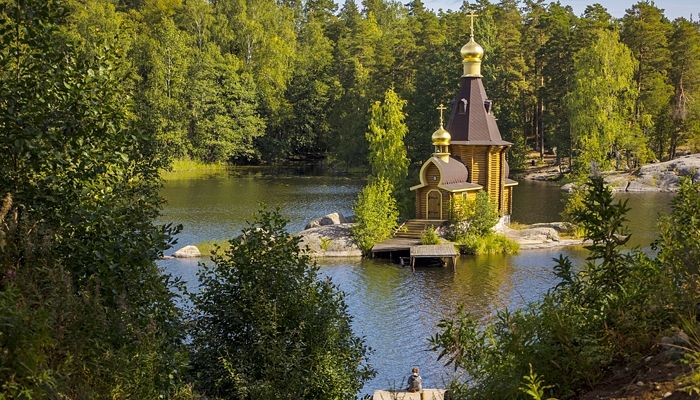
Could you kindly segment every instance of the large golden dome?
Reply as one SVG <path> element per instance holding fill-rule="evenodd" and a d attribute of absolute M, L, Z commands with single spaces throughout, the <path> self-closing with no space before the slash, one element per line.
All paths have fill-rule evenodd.
<path fill-rule="evenodd" d="M 460 51 L 462 58 L 464 62 L 480 62 L 482 59 L 484 54 L 484 50 L 479 44 L 475 42 L 473 37 L 471 37 L 468 43 L 463 46 Z"/>
<path fill-rule="evenodd" d="M 432 142 L 434 146 L 450 146 L 451 137 L 450 133 L 442 126 L 432 134 Z"/>

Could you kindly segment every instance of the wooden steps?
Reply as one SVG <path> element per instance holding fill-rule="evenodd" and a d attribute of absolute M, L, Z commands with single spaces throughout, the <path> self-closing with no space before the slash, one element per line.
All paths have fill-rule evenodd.
<path fill-rule="evenodd" d="M 437 228 L 442 225 L 446 221 L 442 220 L 422 220 L 415 219 L 406 221 L 403 225 L 399 227 L 394 237 L 398 238 L 415 239 L 420 239 L 422 232 L 431 227 Z"/>

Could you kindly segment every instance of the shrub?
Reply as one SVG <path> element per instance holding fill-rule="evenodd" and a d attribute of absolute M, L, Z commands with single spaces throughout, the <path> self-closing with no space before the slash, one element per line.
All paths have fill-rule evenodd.
<path fill-rule="evenodd" d="M 468 235 L 463 237 L 457 242 L 460 248 L 460 252 L 464 254 L 476 255 L 495 254 L 517 254 L 519 250 L 519 244 L 516 242 L 500 234 L 490 233 L 482 236 Z"/>
<path fill-rule="evenodd" d="M 697 297 L 682 276 L 675 275 L 663 259 L 651 259 L 641 251 L 623 252 L 619 249 L 629 238 L 625 224 L 626 204 L 613 201 L 612 193 L 601 178 L 593 178 L 587 184 L 582 209 L 571 216 L 585 231 L 585 238 L 591 240 L 590 255 L 585 266 L 577 269 L 568 258 L 560 256 L 553 269 L 561 282 L 548 292 L 541 301 L 516 311 L 502 310 L 484 328 L 477 319 L 460 310 L 454 318 L 441 321 L 438 333 L 431 340 L 434 349 L 440 351 L 440 358 L 446 358 L 457 367 L 464 369 L 471 378 L 470 383 L 454 382 L 452 388 L 456 399 L 523 399 L 521 377 L 530 373 L 545 377 L 554 387 L 544 391 L 562 398 L 570 398 L 599 381 L 613 364 L 623 363 L 638 355 L 648 353 L 655 344 L 658 335 L 678 321 L 678 315 L 693 309 Z M 695 207 L 674 208 L 675 218 L 680 218 Z M 697 231 L 685 243 L 690 247 L 699 239 Z M 660 247 L 671 245 L 662 241 Z"/>
<path fill-rule="evenodd" d="M 427 227 L 421 234 L 421 239 L 420 237 L 421 244 L 426 245 L 435 245 L 440 243 L 441 241 L 436 229 L 433 227 Z"/>
<path fill-rule="evenodd" d="M 345 399 L 354 397 L 374 372 L 367 364 L 368 351 L 362 339 L 353 335 L 343 293 L 327 279 L 320 279 L 317 267 L 305 250 L 299 250 L 300 239 L 285 232 L 286 221 L 276 212 L 261 211 L 254 223 L 248 225 L 239 237 L 231 240 L 229 249 L 212 257 L 213 264 L 202 264 L 200 273 L 201 291 L 191 297 L 194 307 L 191 352 L 192 365 L 197 389 L 213 398 L 258 399 Z"/>
<path fill-rule="evenodd" d="M 481 191 L 476 194 L 475 200 L 456 198 L 451 202 L 450 225 L 448 229 L 450 239 L 459 241 L 462 238 L 469 235 L 473 235 L 477 236 L 489 234 L 500 218 L 496 207 L 491 202 L 488 195 L 485 191 Z"/>
<path fill-rule="evenodd" d="M 398 218 L 398 212 L 396 202 L 392 194 L 393 190 L 393 186 L 384 178 L 379 178 L 371 181 L 368 185 L 363 188 L 353 209 L 356 217 L 356 223 L 353 227 L 353 236 L 359 247 L 363 252 L 368 252 L 375 244 L 392 236 L 393 233 L 397 226 Z"/>

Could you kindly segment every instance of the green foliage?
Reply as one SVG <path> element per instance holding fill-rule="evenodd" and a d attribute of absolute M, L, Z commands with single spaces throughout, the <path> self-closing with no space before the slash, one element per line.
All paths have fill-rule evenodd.
<path fill-rule="evenodd" d="M 577 175 L 585 177 L 592 172 L 611 169 L 618 166 L 624 156 L 627 160 L 627 166 L 631 167 L 647 160 L 648 156 L 645 140 L 634 118 L 634 108 L 637 90 L 633 82 L 633 74 L 637 64 L 628 48 L 619 42 L 617 32 L 604 30 L 598 32 L 597 38 L 590 47 L 583 48 L 576 54 L 574 64 L 575 85 L 573 89 L 566 97 L 569 111 L 573 148 L 576 152 L 575 168 Z"/>
<path fill-rule="evenodd" d="M 134 118 L 132 96 L 134 87 L 121 32 L 101 33 L 77 17 L 102 22 L 101 15 L 114 15 L 114 9 L 106 3 L 95 3 L 80 12 L 74 8 L 80 5 L 57 0 L 38 1 L 4 1 L 0 10 L 0 126 L 0 188 L 4 200 L 0 216 L 0 321 L 0 398 L 166 398 L 180 390 L 186 360 L 180 314 L 174 303 L 173 282 L 159 271 L 154 261 L 167 247 L 173 228 L 152 225 L 160 206 L 158 173 L 166 164 L 157 151 L 158 143 L 153 132 L 142 129 Z"/>
<path fill-rule="evenodd" d="M 532 368 L 532 365 L 530 365 L 530 370 L 528 374 L 523 377 L 523 383 L 520 390 L 527 395 L 533 400 L 557 400 L 553 398 L 545 398 L 545 390 L 553 388 L 553 386 L 549 385 L 545 385 L 543 378 L 535 373 Z"/>
<path fill-rule="evenodd" d="M 433 227 L 427 227 L 421 234 L 420 241 L 422 245 L 435 245 L 440 243 L 441 241 L 436 229 Z"/>
<path fill-rule="evenodd" d="M 320 240 L 320 245 L 321 249 L 325 252 L 329 249 L 333 241 L 331 238 L 323 237 L 321 237 Z"/>
<path fill-rule="evenodd" d="M 490 234 L 493 227 L 498 223 L 499 217 L 497 209 L 495 205 L 491 203 L 488 194 L 484 191 L 479 191 L 474 200 L 463 198 L 453 198 L 450 207 L 450 225 L 448 232 L 450 239 L 457 241 L 464 241 L 468 236 L 473 240 L 481 236 L 486 236 Z"/>
<path fill-rule="evenodd" d="M 404 143 L 404 138 L 408 132 L 404 121 L 405 117 L 403 111 L 406 101 L 401 99 L 391 88 L 385 92 L 383 102 L 375 101 L 370 110 L 370 119 L 368 130 L 365 135 L 366 139 L 369 144 L 369 161 L 373 177 L 384 178 L 396 188 L 400 187 L 407 176 L 408 160 Z"/>
<path fill-rule="evenodd" d="M 683 276 L 697 276 L 699 272 L 697 262 L 700 258 L 700 242 L 698 238 L 700 234 L 700 185 L 694 182 L 688 177 L 683 177 L 680 181 L 679 191 L 672 201 L 672 213 L 660 218 L 660 225 L 659 239 L 654 243 L 654 247 L 659 250 L 658 259 L 665 265 L 673 266 L 676 274 Z"/>
<path fill-rule="evenodd" d="M 464 254 L 477 255 L 500 254 L 513 255 L 519 253 L 519 244 L 503 235 L 490 232 L 489 233 L 482 235 L 469 234 L 462 236 L 457 240 L 460 250 Z"/>
<path fill-rule="evenodd" d="M 276 212 L 260 211 L 255 222 L 248 225 L 240 236 L 231 240 L 229 249 L 212 257 L 213 264 L 202 264 L 200 273 L 201 291 L 191 297 L 194 307 L 193 324 L 190 332 L 192 339 L 192 366 L 197 388 L 205 394 L 219 398 L 259 399 L 345 399 L 354 397 L 373 373 L 366 360 L 368 350 L 361 339 L 353 334 L 343 294 L 328 280 L 319 278 L 318 269 L 306 252 L 299 249 L 300 239 L 285 232 L 286 221 Z"/>
<path fill-rule="evenodd" d="M 522 390 L 522 377 L 535 370 L 554 384 L 551 392 L 561 398 L 573 398 L 579 392 L 599 382 L 611 365 L 628 361 L 636 356 L 650 352 L 660 334 L 679 321 L 677 317 L 694 309 L 697 296 L 694 289 L 688 287 L 689 280 L 682 275 L 674 272 L 679 261 L 670 262 L 662 257 L 651 259 L 640 251 L 622 252 L 619 246 L 629 239 L 624 226 L 626 208 L 624 203 L 614 202 L 611 191 L 604 186 L 602 178 L 592 178 L 587 185 L 584 200 L 585 208 L 573 214 L 573 219 L 586 230 L 585 238 L 591 240 L 589 261 L 579 269 L 566 257 L 560 256 L 554 268 L 560 283 L 546 294 L 542 300 L 517 311 L 502 310 L 497 313 L 495 319 L 483 327 L 477 318 L 458 312 L 455 318 L 441 321 L 440 330 L 431 340 L 435 350 L 439 350 L 441 358 L 465 370 L 472 380 L 468 383 L 455 382 L 451 385 L 457 399 L 524 399 L 526 395 Z M 673 213 L 679 216 L 696 210 L 674 206 Z M 543 388 L 534 377 L 529 383 Z M 699 237 L 696 231 L 686 244 Z M 544 392 L 533 390 L 538 396 Z"/>
<path fill-rule="evenodd" d="M 356 218 L 356 223 L 353 227 L 353 236 L 359 247 L 364 252 L 368 252 L 375 244 L 392 236 L 398 224 L 398 212 L 396 204 L 392 194 L 394 188 L 384 177 L 371 181 L 362 190 L 353 208 Z"/>

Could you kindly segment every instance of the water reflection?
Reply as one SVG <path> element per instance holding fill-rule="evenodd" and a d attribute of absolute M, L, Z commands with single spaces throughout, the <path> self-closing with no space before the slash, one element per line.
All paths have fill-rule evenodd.
<path fill-rule="evenodd" d="M 460 257 L 454 273 L 450 268 L 422 268 L 412 274 L 411 269 L 372 260 L 343 259 L 323 262 L 320 267 L 321 274 L 331 278 L 347 295 L 347 301 L 356 333 L 366 337 L 367 344 L 375 350 L 370 359 L 379 375 L 365 386 L 364 392 L 371 393 L 374 389 L 401 386 L 413 366 L 420 366 L 426 386 L 441 386 L 455 373 L 436 360 L 437 354 L 428 350 L 428 338 L 434 334 L 438 320 L 454 313 L 460 303 L 476 317 L 491 318 L 498 309 L 505 307 L 516 308 L 537 300 L 557 282 L 551 270 L 555 259 L 562 253 L 572 258 L 575 264 L 583 264 L 586 254 L 580 247 L 522 252 L 516 256 L 492 256 Z M 161 221 L 184 224 L 179 244 L 188 244 L 206 240 L 229 238 L 236 235 L 262 202 L 272 207 L 279 207 L 290 220 L 289 230 L 299 231 L 310 218 L 337 211 L 348 214 L 362 182 L 358 180 L 320 176 L 305 177 L 277 175 L 253 169 L 212 176 L 207 178 L 167 182 L 162 193 L 167 202 Z M 521 182 L 514 195 L 513 220 L 526 223 L 558 220 L 563 204 L 559 186 L 540 182 Z M 629 215 L 633 246 L 647 246 L 653 239 L 658 212 L 667 210 L 671 195 L 654 193 L 650 194 L 620 194 L 619 198 L 627 198 L 632 209 Z M 184 279 L 190 290 L 196 290 L 197 260 L 164 260 L 160 264 L 165 270 Z"/>

